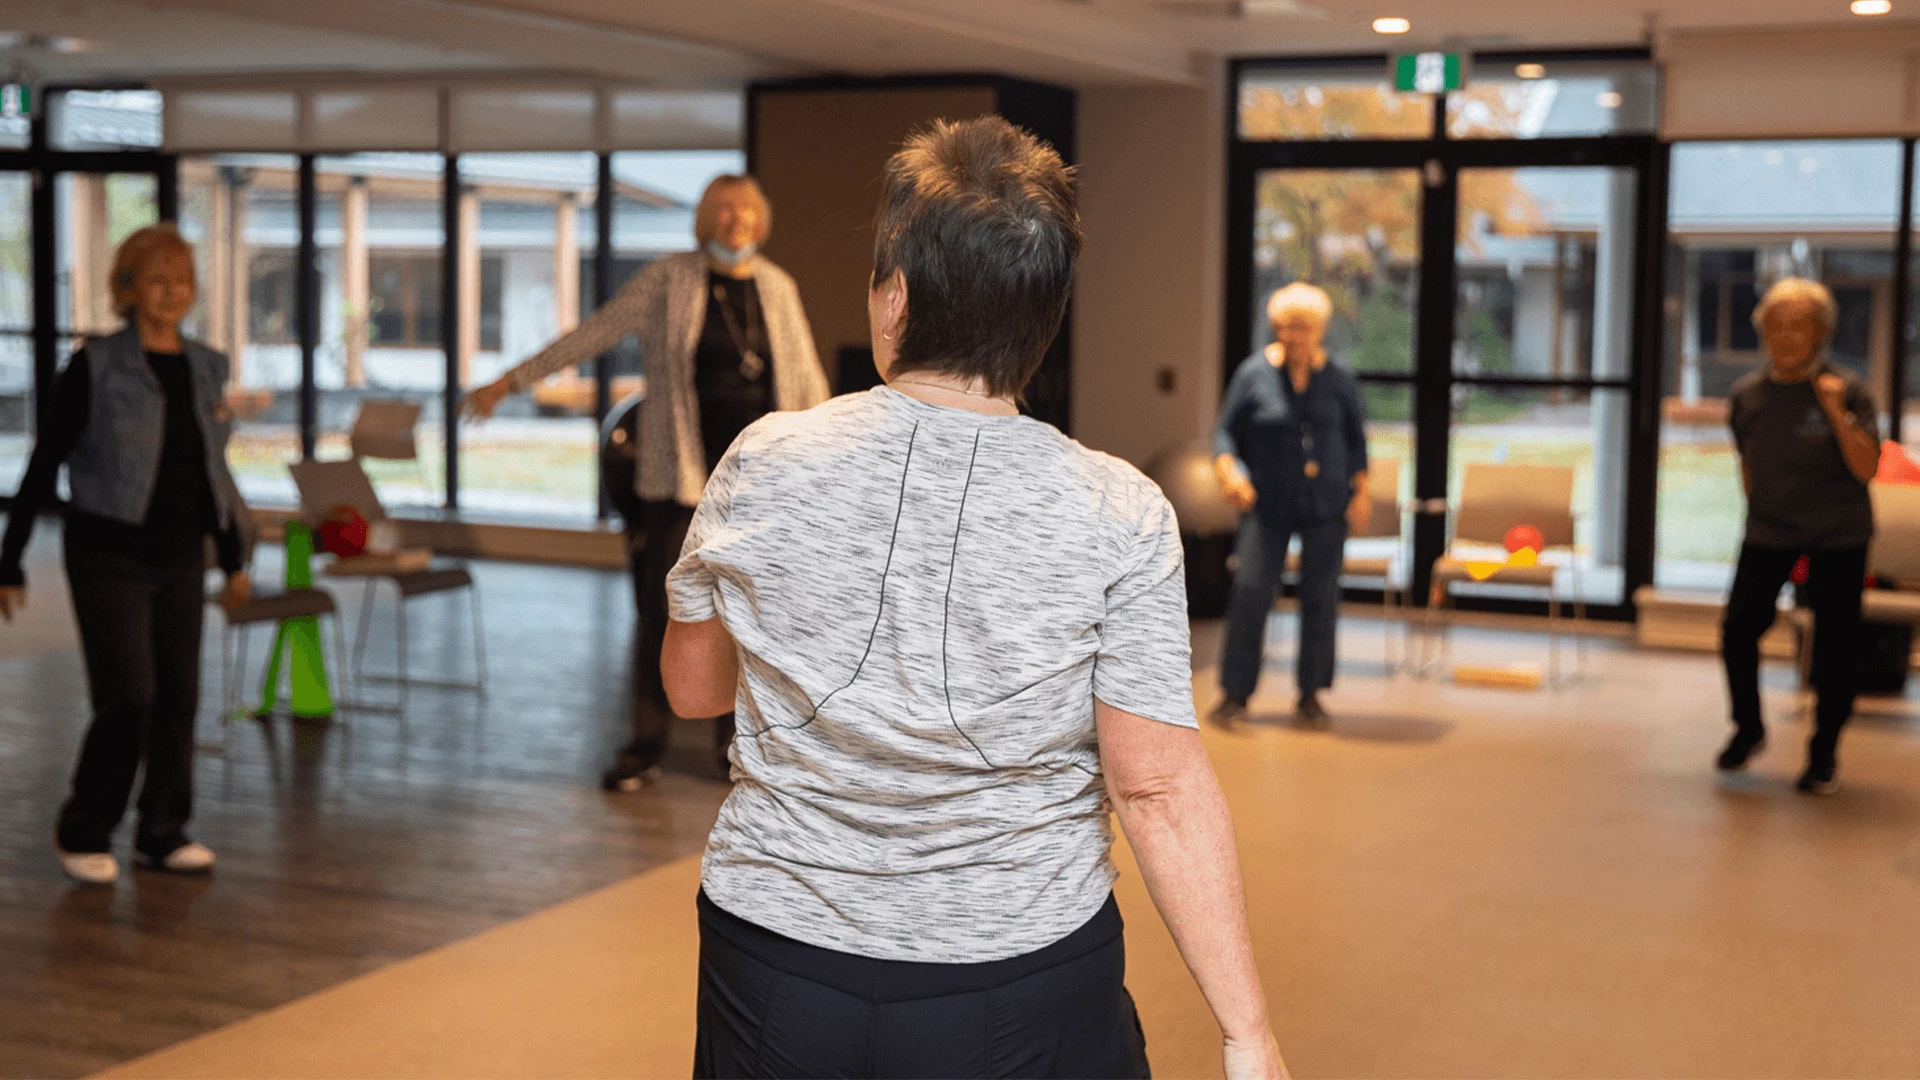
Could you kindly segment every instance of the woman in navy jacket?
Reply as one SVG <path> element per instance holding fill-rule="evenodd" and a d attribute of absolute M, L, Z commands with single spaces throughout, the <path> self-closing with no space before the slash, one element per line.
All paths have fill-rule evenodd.
<path fill-rule="evenodd" d="M 1210 716 L 1214 722 L 1228 726 L 1244 715 L 1260 674 L 1266 621 L 1280 587 L 1291 537 L 1300 536 L 1300 634 L 1297 669 L 1299 719 L 1317 727 L 1328 719 L 1317 694 L 1332 685 L 1339 576 L 1348 528 L 1363 529 L 1369 518 L 1365 408 L 1356 383 L 1347 370 L 1329 364 L 1322 342 L 1333 309 L 1329 296 L 1318 287 L 1297 282 L 1273 293 L 1267 309 L 1275 341 L 1243 361 L 1230 382 L 1215 431 L 1215 470 L 1226 496 L 1243 513 L 1222 665 L 1223 699 Z"/>

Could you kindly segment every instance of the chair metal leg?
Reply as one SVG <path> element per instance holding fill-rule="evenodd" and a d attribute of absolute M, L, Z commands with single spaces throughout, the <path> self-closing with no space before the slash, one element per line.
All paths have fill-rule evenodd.
<path fill-rule="evenodd" d="M 253 625 L 249 624 L 239 629 L 237 665 L 235 671 L 236 689 L 233 713 L 229 714 L 230 718 L 237 719 L 242 714 L 242 703 L 245 699 L 245 682 L 247 675 L 248 658 L 250 642 L 253 635 Z"/>
<path fill-rule="evenodd" d="M 334 688 L 333 700 L 336 706 L 336 714 L 351 708 L 348 657 L 342 613 L 336 609 L 331 617 L 337 662 L 330 666 Z"/>
<path fill-rule="evenodd" d="M 1548 607 L 1549 621 L 1548 628 L 1549 660 L 1546 683 L 1550 689 L 1559 686 L 1559 654 L 1558 631 L 1560 600 L 1549 585 Z"/>
<path fill-rule="evenodd" d="M 368 577 L 363 588 L 356 634 L 356 640 L 352 663 L 355 679 L 364 682 L 364 656 L 370 625 L 373 604 L 375 597 L 375 578 Z"/>
<path fill-rule="evenodd" d="M 484 643 L 484 635 L 480 596 L 477 584 L 468 589 L 470 612 L 472 617 L 476 678 L 475 691 L 484 697 L 486 692 L 487 672 Z"/>
<path fill-rule="evenodd" d="M 396 637 L 397 669 L 399 692 L 399 706 L 404 711 L 408 697 L 407 621 L 406 617 L 407 601 L 406 596 L 396 593 Z"/>

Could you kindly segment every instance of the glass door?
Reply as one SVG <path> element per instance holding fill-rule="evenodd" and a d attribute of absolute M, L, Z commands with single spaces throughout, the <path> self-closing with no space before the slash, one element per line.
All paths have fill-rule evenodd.
<path fill-rule="evenodd" d="M 1266 299 L 1288 283 L 1307 282 L 1326 290 L 1335 305 L 1325 344 L 1331 361 L 1352 371 L 1359 380 L 1366 405 L 1369 454 L 1376 465 L 1372 483 L 1393 486 L 1403 503 L 1411 498 L 1413 469 L 1413 394 L 1416 366 L 1415 316 L 1420 276 L 1421 183 L 1419 170 L 1411 168 L 1325 169 L 1264 169 L 1256 176 L 1253 307 L 1249 329 L 1253 350 L 1262 349 L 1273 339 L 1266 314 Z M 1403 548 L 1400 540 L 1391 537 L 1352 540 L 1350 553 L 1365 558 L 1391 557 Z M 1391 477 L 1382 474 L 1385 463 L 1398 463 Z"/>
<path fill-rule="evenodd" d="M 1546 554 L 1572 571 L 1559 576 L 1556 593 L 1598 612 L 1625 615 L 1633 586 L 1651 581 L 1651 508 L 1636 505 L 1629 473 L 1655 467 L 1639 445 L 1655 438 L 1636 411 L 1647 321 L 1656 316 L 1645 294 L 1644 223 L 1652 143 L 1622 140 L 1595 154 L 1545 141 L 1435 141 L 1420 145 L 1263 149 L 1237 181 L 1245 231 L 1235 256 L 1245 270 L 1232 296 L 1229 367 L 1271 340 L 1264 308 L 1274 290 L 1300 280 L 1326 288 L 1336 308 L 1326 341 L 1332 360 L 1354 372 L 1365 396 L 1370 457 L 1396 475 L 1372 477 L 1375 484 L 1392 484 L 1407 512 L 1400 537 L 1352 541 L 1355 558 L 1404 557 L 1412 597 L 1425 598 L 1432 562 L 1449 550 L 1451 511 L 1459 506 L 1466 467 L 1476 463 L 1548 464 L 1572 469 L 1576 543 Z M 1545 611 L 1540 590 L 1488 584 L 1457 589 L 1466 606 Z"/>
<path fill-rule="evenodd" d="M 1447 485 L 1449 503 L 1458 507 L 1464 471 L 1472 463 L 1507 463 L 1572 468 L 1575 547 L 1544 554 L 1547 561 L 1567 564 L 1555 591 L 1600 606 L 1625 602 L 1626 494 L 1637 240 L 1637 169 L 1597 167 L 1464 168 L 1459 171 Z M 1505 586 L 1469 584 L 1457 590 L 1464 594 L 1501 595 Z"/>

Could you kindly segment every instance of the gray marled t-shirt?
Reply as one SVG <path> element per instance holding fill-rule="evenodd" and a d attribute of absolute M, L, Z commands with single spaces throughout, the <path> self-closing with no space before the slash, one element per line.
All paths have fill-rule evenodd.
<path fill-rule="evenodd" d="M 771 414 L 748 428 L 715 469 L 668 584 L 672 618 L 685 623 L 721 616 L 741 649 L 733 791 L 721 810 L 704 859 L 702 885 L 715 903 L 737 916 L 802 942 L 875 958 L 950 963 L 992 961 L 1041 949 L 1085 923 L 1105 901 L 1115 875 L 1093 715 L 1094 699 L 1167 724 L 1195 727 L 1182 557 L 1175 516 L 1159 490 L 1134 468 L 1026 417 L 996 417 L 933 406 L 882 387 L 798 413 Z"/>

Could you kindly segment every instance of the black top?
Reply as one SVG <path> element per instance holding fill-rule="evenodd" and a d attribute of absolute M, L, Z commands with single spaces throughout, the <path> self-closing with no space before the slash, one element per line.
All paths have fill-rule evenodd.
<path fill-rule="evenodd" d="M 156 566 L 200 560 L 205 536 L 214 535 L 221 566 L 230 574 L 241 569 L 241 544 L 236 522 L 222 530 L 206 464 L 204 439 L 195 412 L 191 369 L 185 354 L 146 352 L 146 358 L 166 397 L 166 424 L 155 486 L 144 523 L 136 525 L 66 508 L 66 544 L 70 550 L 127 555 Z M 0 544 L 0 585 L 24 584 L 20 561 L 38 512 L 54 500 L 58 470 L 81 440 L 91 409 L 90 365 L 81 356 L 71 359 L 54 384 L 49 422 L 40 432 L 12 508 L 4 542 Z"/>
<path fill-rule="evenodd" d="M 771 360 L 765 321 L 754 281 L 709 272 L 705 325 L 695 353 L 695 383 L 707 469 L 710 473 L 743 429 L 773 409 Z M 742 355 L 750 350 L 757 362 Z"/>
<path fill-rule="evenodd" d="M 1793 383 L 1774 382 L 1763 369 L 1736 381 L 1729 394 L 1729 421 L 1750 484 L 1744 542 L 1767 548 L 1833 548 L 1866 545 L 1874 532 L 1869 488 L 1849 468 L 1837 436 L 1817 400 L 1813 381 L 1823 374 L 1837 374 L 1846 381 L 1845 409 L 1865 433 L 1878 436 L 1877 410 L 1870 393 L 1855 375 L 1843 368 L 1821 361 L 1807 380 Z"/>
<path fill-rule="evenodd" d="M 1351 501 L 1353 476 L 1365 471 L 1368 465 L 1364 404 L 1353 376 L 1330 362 L 1312 373 L 1305 391 L 1296 391 L 1287 371 L 1270 363 L 1262 351 L 1243 361 L 1231 379 L 1221 406 L 1214 438 L 1215 454 L 1230 454 L 1242 461 L 1258 496 L 1253 512 L 1263 521 L 1310 525 L 1341 519 Z"/>

